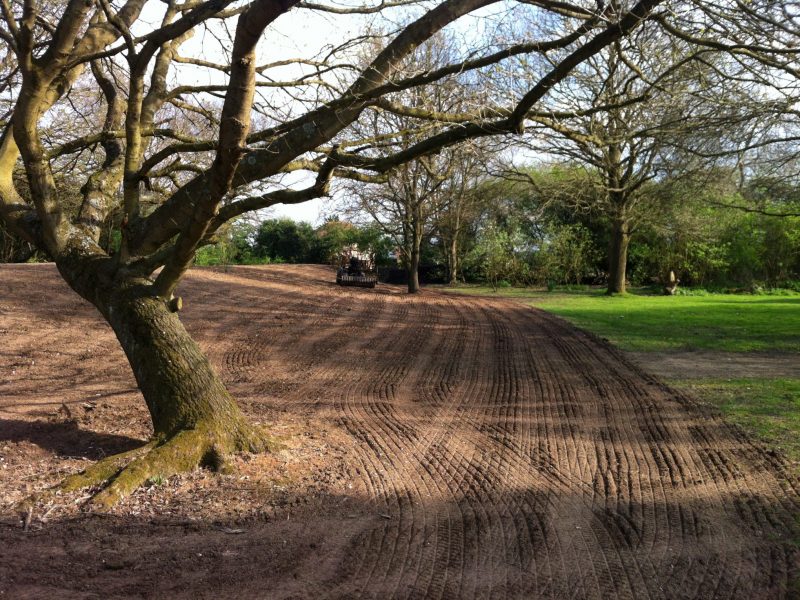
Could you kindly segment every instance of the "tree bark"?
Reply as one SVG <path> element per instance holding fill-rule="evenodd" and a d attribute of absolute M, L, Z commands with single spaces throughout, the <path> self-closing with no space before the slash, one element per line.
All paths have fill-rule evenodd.
<path fill-rule="evenodd" d="M 452 237 L 447 241 L 448 245 L 448 283 L 452 286 L 456 285 L 457 281 L 459 263 L 458 246 L 458 240 L 461 223 L 461 205 L 455 207 L 455 216 L 452 231 Z"/>
<path fill-rule="evenodd" d="M 167 302 L 151 293 L 147 281 L 132 279 L 116 284 L 112 291 L 101 284 L 93 289 L 79 289 L 89 282 L 69 274 L 69 282 L 76 285 L 80 294 L 93 302 L 111 326 L 125 353 L 151 416 L 156 439 L 166 439 L 180 431 L 209 427 L 218 435 L 231 441 L 231 450 L 249 445 L 250 428 L 240 410 L 198 345 L 185 329 L 176 312 L 171 312 L 179 303 Z"/>
<path fill-rule="evenodd" d="M 448 255 L 449 253 L 448 266 L 448 280 L 449 285 L 453 286 L 457 284 L 458 264 L 458 251 L 457 236 L 453 236 L 453 239 L 449 241 Z"/>
<path fill-rule="evenodd" d="M 115 272 L 112 261 L 103 258 L 71 257 L 56 261 L 61 274 L 74 290 L 97 307 L 115 333 L 127 357 L 150 414 L 154 430 L 153 440 L 136 456 L 114 456 L 99 462 L 82 473 L 67 479 L 62 486 L 68 490 L 111 482 L 92 500 L 97 506 L 112 506 L 153 476 L 165 477 L 203 465 L 220 468 L 228 454 L 239 451 L 262 451 L 268 448 L 268 437 L 249 424 L 198 345 L 183 327 L 176 311 L 181 303 L 167 300 L 153 294 L 148 280 L 132 277 L 121 279 Z"/>
<path fill-rule="evenodd" d="M 608 295 L 625 293 L 626 289 L 626 277 L 627 255 L 628 247 L 630 239 L 630 225 L 626 219 L 622 218 L 616 218 L 613 223 L 609 255 L 609 277 L 607 291 Z"/>
<path fill-rule="evenodd" d="M 408 271 L 408 293 L 417 293 L 420 291 L 419 276 L 420 252 L 420 245 L 415 234 L 415 238 L 412 242 L 411 256 L 410 257 Z"/>
<path fill-rule="evenodd" d="M 411 227 L 411 249 L 408 267 L 408 292 L 412 294 L 420 291 L 419 277 L 420 251 L 422 234 L 422 230 L 421 216 L 415 208 L 412 218 Z"/>
<path fill-rule="evenodd" d="M 104 308 L 104 314 L 112 327 L 128 359 L 151 416 L 156 437 L 168 437 L 183 429 L 194 429 L 205 423 L 213 423 L 221 432 L 236 434 L 243 423 L 243 416 L 230 395 L 197 344 L 187 332 L 178 317 L 162 299 L 148 294 L 142 286 L 134 284 L 113 295 Z"/>

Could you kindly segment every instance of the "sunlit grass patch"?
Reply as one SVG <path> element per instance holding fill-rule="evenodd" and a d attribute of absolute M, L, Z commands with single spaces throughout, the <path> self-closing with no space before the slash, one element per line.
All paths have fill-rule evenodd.
<path fill-rule="evenodd" d="M 800 294 L 788 292 L 774 295 L 712 294 L 661 296 L 638 291 L 622 296 L 606 296 L 603 290 L 565 290 L 551 292 L 532 288 L 500 288 L 496 293 L 487 287 L 465 286 L 453 290 L 462 293 L 512 298 L 559 315 L 576 325 L 606 339 L 623 350 L 654 353 L 705 350 L 723 352 L 761 352 L 800 353 Z M 716 405 L 729 421 L 738 424 L 770 446 L 783 452 L 795 469 L 800 472 L 800 379 L 760 377 L 756 378 L 698 379 L 687 373 L 685 378 L 669 380 L 670 385 L 688 391 L 696 398 Z"/>
<path fill-rule="evenodd" d="M 622 349 L 636 351 L 694 350 L 699 349 L 742 352 L 747 351 L 769 351 L 800 352 L 800 294 L 786 296 L 735 294 L 714 294 L 691 296 L 663 296 L 632 293 L 621 296 L 607 296 L 600 290 L 548 292 L 531 288 L 501 288 L 495 293 L 488 287 L 462 287 L 453 289 L 459 293 L 493 295 L 517 299 L 562 316 L 575 324 L 609 340 Z"/>
<path fill-rule="evenodd" d="M 670 384 L 688 391 L 697 398 L 716 405 L 729 420 L 761 438 L 771 446 L 782 451 L 796 469 L 800 467 L 800 379 L 757 379 L 700 380 L 702 381 L 671 381 Z"/>

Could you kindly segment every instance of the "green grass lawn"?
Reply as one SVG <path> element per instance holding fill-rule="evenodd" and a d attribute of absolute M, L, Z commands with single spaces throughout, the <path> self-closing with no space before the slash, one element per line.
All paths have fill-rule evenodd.
<path fill-rule="evenodd" d="M 578 326 L 605 338 L 624 350 L 642 352 L 670 352 L 700 350 L 731 352 L 773 352 L 796 353 L 800 362 L 800 294 L 772 295 L 718 294 L 667 297 L 638 293 L 609 297 L 599 290 L 549 292 L 531 288 L 501 288 L 495 293 L 488 287 L 464 286 L 452 290 L 459 293 L 507 297 L 558 314 Z M 760 437 L 770 445 L 783 451 L 791 462 L 800 465 L 800 379 L 766 377 L 742 379 L 733 374 L 731 379 L 702 379 L 690 378 L 668 381 L 672 385 L 689 391 L 697 398 L 715 404 L 729 419 Z"/>
<path fill-rule="evenodd" d="M 800 379 L 759 379 L 699 380 L 683 382 L 680 386 L 699 398 L 713 401 L 729 419 L 770 443 L 774 447 L 783 451 L 797 469 L 800 458 L 800 389 Z"/>
<path fill-rule="evenodd" d="M 607 339 L 622 349 L 636 351 L 658 351 L 703 349 L 741 352 L 746 351 L 777 351 L 800 352 L 800 294 L 786 296 L 715 294 L 700 296 L 660 296 L 637 294 L 610 297 L 598 290 L 571 292 L 548 292 L 530 288 L 499 288 L 495 295 L 516 299 L 562 316 L 575 324 Z M 452 289 L 460 293 L 493 295 L 491 288 L 466 286 Z"/>

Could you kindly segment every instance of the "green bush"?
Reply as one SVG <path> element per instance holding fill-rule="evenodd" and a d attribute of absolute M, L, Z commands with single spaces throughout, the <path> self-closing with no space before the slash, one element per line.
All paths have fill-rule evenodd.
<path fill-rule="evenodd" d="M 629 253 L 629 278 L 634 284 L 643 285 L 662 280 L 670 270 L 674 271 L 684 286 L 696 286 L 712 289 L 750 290 L 757 288 L 790 288 L 800 277 L 800 218 L 788 217 L 773 217 L 727 209 L 688 205 L 678 210 L 670 222 L 641 229 L 633 239 Z M 742 203 L 741 198 L 729 202 Z"/>
<path fill-rule="evenodd" d="M 536 258 L 536 266 L 535 279 L 539 282 L 557 282 L 563 284 L 578 284 L 595 273 L 595 266 L 600 257 L 600 253 L 595 244 L 591 231 L 581 224 L 573 224 L 559 225 L 551 224 L 544 231 Z"/>

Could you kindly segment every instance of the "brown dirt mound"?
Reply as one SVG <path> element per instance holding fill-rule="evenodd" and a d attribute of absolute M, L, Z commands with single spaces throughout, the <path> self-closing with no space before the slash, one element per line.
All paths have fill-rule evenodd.
<path fill-rule="evenodd" d="M 105 455 L 134 447 L 149 434 L 146 410 L 112 333 L 93 311 L 66 288 L 50 265 L 0 266 L 0 498 L 0 598 L 110 598 L 780 598 L 797 597 L 798 551 L 792 541 L 799 506 L 797 486 L 780 460 L 711 413 L 639 370 L 607 345 L 542 312 L 504 301 L 426 293 L 411 298 L 390 285 L 371 290 L 338 288 L 329 269 L 306 266 L 192 270 L 183 286 L 184 319 L 252 420 L 265 423 L 286 440 L 286 449 L 268 456 L 241 456 L 234 474 L 217 476 L 202 471 L 151 483 L 105 516 L 80 512 L 81 495 L 65 496 L 32 518 L 26 531 L 9 509 L 14 502 Z"/>

